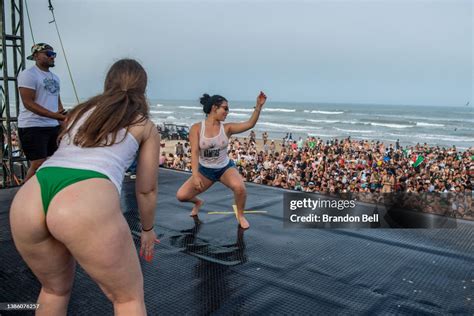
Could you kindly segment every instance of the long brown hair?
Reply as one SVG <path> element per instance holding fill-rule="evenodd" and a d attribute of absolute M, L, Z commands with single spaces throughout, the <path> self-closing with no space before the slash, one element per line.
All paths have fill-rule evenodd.
<path fill-rule="evenodd" d="M 71 122 L 60 134 L 59 139 L 66 134 L 70 135 L 71 131 L 79 120 L 86 112 L 95 107 L 92 113 L 79 128 L 73 140 L 74 145 L 85 147 L 93 147 L 110 146 L 116 143 L 118 132 L 124 128 L 128 131 L 129 126 L 140 123 L 149 118 L 149 109 L 145 94 L 147 82 L 147 75 L 143 67 L 136 61 L 132 59 L 121 59 L 113 64 L 107 74 L 104 85 L 104 92 L 75 107 L 67 116 L 67 120 Z"/>

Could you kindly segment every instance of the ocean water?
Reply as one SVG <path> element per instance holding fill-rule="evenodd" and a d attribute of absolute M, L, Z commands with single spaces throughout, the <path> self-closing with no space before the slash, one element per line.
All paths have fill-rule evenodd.
<path fill-rule="evenodd" d="M 329 139 L 350 137 L 354 139 L 363 139 L 376 140 L 394 144 L 398 138 L 403 146 L 427 143 L 431 146 L 449 147 L 455 145 L 459 151 L 474 147 L 474 106 L 443 107 L 433 106 L 383 105 L 306 103 L 276 102 L 266 102 L 255 129 L 258 139 L 263 131 L 267 131 L 271 139 L 280 140 L 288 133 L 292 133 L 293 138 L 312 136 L 319 137 L 325 140 Z M 153 121 L 158 124 L 169 123 L 189 126 L 205 118 L 201 106 L 197 100 L 150 100 L 150 110 Z M 235 122 L 244 121 L 250 118 L 255 102 L 229 101 L 230 110 L 225 122 Z M 248 131 L 241 136 L 248 135 Z"/>
<path fill-rule="evenodd" d="M 431 146 L 449 147 L 454 145 L 460 150 L 465 150 L 474 146 L 474 106 L 453 107 L 390 105 L 337 104 L 266 102 L 255 129 L 259 138 L 262 132 L 267 131 L 271 139 L 282 139 L 286 134 L 291 132 L 294 140 L 300 137 L 314 136 L 324 139 L 345 138 L 378 140 L 388 143 L 395 143 L 398 138 L 403 146 L 427 143 Z M 183 100 L 179 101 L 151 100 L 151 115 L 154 122 L 158 124 L 167 123 L 190 125 L 205 118 L 200 104 L 196 101 Z M 247 120 L 253 111 L 254 102 L 237 102 L 229 102 L 230 109 L 226 122 L 237 122 Z"/>

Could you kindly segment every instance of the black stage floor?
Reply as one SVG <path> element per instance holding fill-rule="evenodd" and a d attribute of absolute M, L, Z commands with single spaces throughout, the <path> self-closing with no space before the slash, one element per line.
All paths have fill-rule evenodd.
<path fill-rule="evenodd" d="M 232 192 L 219 183 L 201 196 L 207 202 L 202 208 L 199 222 L 188 216 L 191 205 L 179 203 L 175 197 L 176 190 L 190 175 L 186 173 L 163 169 L 160 172 L 156 226 L 161 242 L 151 263 L 141 261 L 144 275 L 146 303 L 149 315 L 165 315 L 294 314 L 391 315 L 395 314 L 438 315 L 474 315 L 474 279 L 473 222 L 458 221 L 456 229 L 301 229 L 283 228 L 282 200 L 284 191 L 247 183 L 248 194 L 247 209 L 266 212 L 246 215 L 252 227 L 246 231 L 239 230 L 232 212 L 233 197 Z M 15 189 L 0 190 L 0 302 L 35 302 L 40 286 L 16 251 L 11 239 L 8 221 L 8 209 Z M 96 285 L 82 270 L 78 269 L 69 309 L 69 315 L 109 315 L 113 313 L 112 306 Z M 122 199 L 123 210 L 138 244 L 139 230 L 133 181 L 125 181 Z M 229 214 L 209 214 L 209 212 L 229 212 Z"/>

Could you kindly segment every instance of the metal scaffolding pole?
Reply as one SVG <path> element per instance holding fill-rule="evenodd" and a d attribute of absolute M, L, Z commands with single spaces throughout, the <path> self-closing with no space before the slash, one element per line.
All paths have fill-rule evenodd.
<path fill-rule="evenodd" d="M 0 88 L 0 112 L 1 116 L 0 121 L 0 139 L 2 167 L 0 170 L 0 187 L 10 187 L 20 185 L 26 174 L 27 161 L 19 147 L 18 132 L 18 120 L 20 101 L 17 78 L 18 74 L 25 68 L 25 50 L 24 31 L 23 8 L 23 0 L 1 0 L 0 4 L 1 18 L 0 22 L 1 32 L 1 54 L 0 67 L 3 78 Z M 6 20 L 6 12 L 10 12 L 10 21 Z"/>

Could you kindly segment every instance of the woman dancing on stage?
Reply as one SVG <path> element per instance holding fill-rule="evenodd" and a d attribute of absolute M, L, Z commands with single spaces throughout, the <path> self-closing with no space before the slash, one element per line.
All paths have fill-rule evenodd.
<path fill-rule="evenodd" d="M 239 123 L 223 123 L 225 120 L 229 111 L 228 101 L 224 97 L 217 95 L 210 96 L 206 94 L 201 97 L 200 102 L 203 106 L 203 111 L 207 114 L 207 118 L 201 122 L 195 124 L 191 127 L 189 137 L 191 144 L 191 153 L 192 175 L 179 189 L 176 196 L 179 201 L 184 202 L 190 202 L 195 203 L 190 216 L 196 216 L 204 201 L 195 196 L 205 191 L 216 181 L 220 181 L 234 192 L 235 201 L 237 209 L 237 217 L 239 225 L 245 229 L 249 227 L 249 223 L 245 218 L 243 213 L 245 208 L 246 195 L 246 191 L 244 183 L 232 160 L 228 158 L 228 144 L 230 135 L 241 133 L 254 127 L 259 117 L 262 108 L 265 103 L 267 96 L 261 91 L 257 98 L 255 109 L 251 117 L 248 121 Z"/>
<path fill-rule="evenodd" d="M 62 138 L 57 151 L 45 162 L 34 176 L 23 185 L 12 203 L 10 214 L 11 230 L 16 247 L 25 261 L 39 280 L 42 286 L 38 299 L 39 307 L 36 315 L 66 315 L 75 273 L 76 260 L 99 286 L 113 303 L 115 315 L 146 315 L 144 300 L 143 278 L 139 261 L 129 227 L 120 209 L 119 196 L 125 171 L 134 159 L 135 153 L 139 149 L 136 192 L 142 227 L 140 254 L 148 261 L 152 259 L 156 235 L 153 229 L 157 192 L 157 177 L 160 143 L 159 133 L 153 122 L 148 119 L 148 106 L 145 94 L 147 79 L 146 72 L 137 61 L 129 59 L 116 61 L 107 74 L 103 93 L 75 107 L 68 115 L 67 127 L 61 134 Z"/>

